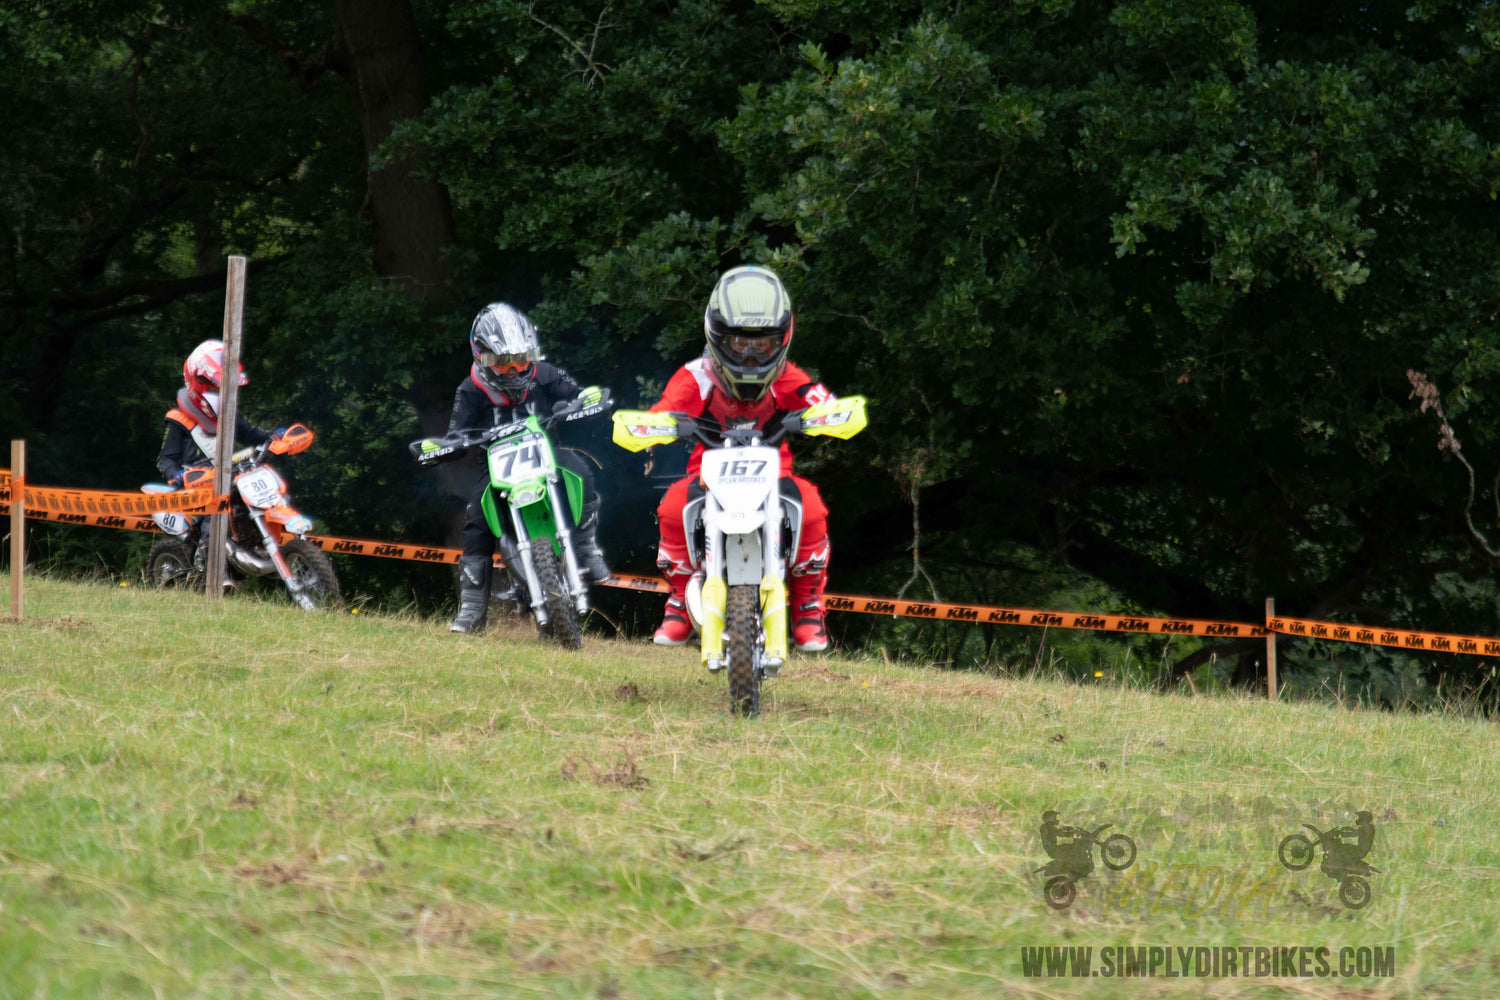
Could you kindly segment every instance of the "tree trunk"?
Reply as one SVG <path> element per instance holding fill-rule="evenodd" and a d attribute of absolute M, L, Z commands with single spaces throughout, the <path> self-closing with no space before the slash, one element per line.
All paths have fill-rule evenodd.
<path fill-rule="evenodd" d="M 420 40 L 409 0 L 334 0 L 340 71 L 353 89 L 366 154 L 373 155 L 398 121 L 418 115 L 427 107 L 428 99 Z M 447 191 L 440 183 L 413 176 L 420 158 L 409 157 L 380 170 L 367 170 L 367 202 L 376 230 L 374 262 L 378 274 L 401 282 L 411 294 L 424 300 L 441 294 L 451 272 L 442 251 L 453 242 L 454 233 Z"/>

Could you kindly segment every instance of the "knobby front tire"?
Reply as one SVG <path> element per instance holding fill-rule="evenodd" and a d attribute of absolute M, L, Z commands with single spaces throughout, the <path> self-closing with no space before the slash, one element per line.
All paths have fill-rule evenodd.
<path fill-rule="evenodd" d="M 576 650 L 581 648 L 581 628 L 573 601 L 567 591 L 551 538 L 531 539 L 533 566 L 545 597 L 548 625 L 538 627 L 541 638 L 551 638 L 564 648 Z"/>
<path fill-rule="evenodd" d="M 745 584 L 729 587 L 725 624 L 725 643 L 728 662 L 726 671 L 729 681 L 731 714 L 749 717 L 758 715 L 760 708 L 760 678 L 754 666 L 761 627 L 758 586 Z"/>
<path fill-rule="evenodd" d="M 335 571 L 327 555 L 311 543 L 299 538 L 286 541 L 281 547 L 281 553 L 293 578 L 298 580 L 317 608 L 336 607 L 340 600 L 339 587 Z"/>

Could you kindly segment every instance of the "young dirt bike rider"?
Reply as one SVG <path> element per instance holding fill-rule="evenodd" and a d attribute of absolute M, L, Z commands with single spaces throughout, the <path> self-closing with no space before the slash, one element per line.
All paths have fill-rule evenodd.
<path fill-rule="evenodd" d="M 473 361 L 468 377 L 457 387 L 447 433 L 507 424 L 531 414 L 550 414 L 557 403 L 572 401 L 580 395 L 580 385 L 564 370 L 542 359 L 536 329 L 525 314 L 507 304 L 495 302 L 482 309 L 473 322 L 469 338 Z M 491 484 L 486 476 L 479 483 L 467 507 L 459 579 L 459 612 L 449 626 L 450 631 L 465 633 L 481 630 L 486 623 L 492 563 L 497 541 L 486 520 L 480 502 Z M 556 461 L 580 476 L 584 485 L 584 506 L 573 536 L 584 581 L 598 584 L 611 575 L 596 539 L 601 504 L 590 465 L 571 449 L 556 448 Z"/>
<path fill-rule="evenodd" d="M 661 400 L 650 408 L 652 412 L 674 412 L 717 421 L 719 425 L 763 428 L 789 413 L 836 398 L 826 387 L 786 360 L 795 324 L 789 294 L 779 278 L 765 267 L 742 266 L 723 273 L 716 284 L 705 311 L 705 355 L 682 366 L 669 380 Z M 800 651 L 821 651 L 827 648 L 823 600 L 830 549 L 827 531 L 827 509 L 813 483 L 792 473 L 793 460 L 786 442 L 781 443 L 781 492 L 801 501 L 804 514 L 799 546 L 791 561 L 789 597 L 792 607 L 792 639 Z M 686 644 L 693 631 L 686 609 L 685 590 L 692 571 L 683 521 L 684 506 L 704 493 L 699 477 L 704 447 L 699 443 L 690 456 L 686 476 L 668 489 L 658 508 L 660 535 L 657 565 L 672 588 L 661 626 L 654 632 L 654 642 L 663 646 Z"/>
<path fill-rule="evenodd" d="M 166 432 L 156 465 L 168 484 L 181 487 L 185 467 L 213 462 L 215 457 L 219 401 L 223 377 L 223 342 L 211 338 L 199 344 L 183 363 L 184 388 L 178 390 L 175 407 L 166 413 Z M 234 436 L 236 441 L 251 445 L 259 445 L 280 436 L 284 428 L 269 433 L 254 426 L 241 414 L 236 414 Z M 249 383 L 241 364 L 237 374 L 237 386 L 244 386 Z"/>

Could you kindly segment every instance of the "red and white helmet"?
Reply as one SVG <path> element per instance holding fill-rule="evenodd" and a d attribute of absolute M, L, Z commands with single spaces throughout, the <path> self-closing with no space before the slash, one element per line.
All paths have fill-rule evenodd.
<path fill-rule="evenodd" d="M 212 418 L 217 419 L 220 391 L 222 387 L 224 346 L 222 340 L 210 339 L 202 342 L 190 353 L 183 366 L 184 380 L 189 401 L 204 414 Z M 246 386 L 248 380 L 240 364 L 237 381 L 237 386 Z"/>

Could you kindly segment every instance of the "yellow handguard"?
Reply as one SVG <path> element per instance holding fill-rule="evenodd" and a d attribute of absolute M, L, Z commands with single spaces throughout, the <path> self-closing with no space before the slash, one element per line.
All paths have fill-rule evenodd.
<path fill-rule="evenodd" d="M 800 413 L 802 433 L 809 436 L 831 436 L 843 439 L 851 438 L 866 427 L 865 397 L 861 396 L 851 396 L 813 405 Z"/>
<path fill-rule="evenodd" d="M 701 659 L 704 664 L 714 661 L 722 663 L 724 656 L 723 636 L 727 601 L 727 586 L 722 577 L 714 576 L 704 581 L 701 592 L 702 615 L 701 630 Z"/>
<path fill-rule="evenodd" d="M 612 415 L 613 426 L 612 439 L 615 444 L 630 451 L 640 451 L 653 446 L 674 443 L 677 439 L 677 420 L 672 414 L 641 411 L 619 410 Z"/>
<path fill-rule="evenodd" d="M 785 662 L 787 655 L 787 596 L 784 584 L 778 575 L 767 573 L 760 584 L 760 599 L 763 610 L 763 628 L 765 635 L 764 654 L 766 658 Z"/>

